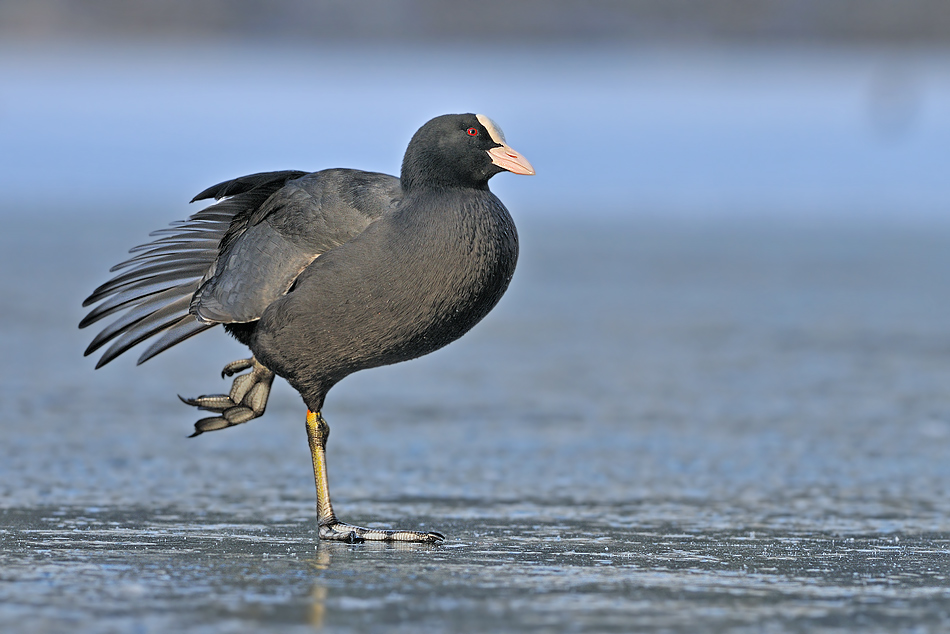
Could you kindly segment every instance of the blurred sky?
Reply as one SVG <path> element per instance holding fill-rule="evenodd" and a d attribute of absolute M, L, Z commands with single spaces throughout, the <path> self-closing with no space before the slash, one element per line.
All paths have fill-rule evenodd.
<path fill-rule="evenodd" d="M 396 173 L 409 136 L 428 118 L 445 112 L 478 111 L 494 118 L 539 171 L 534 178 L 498 177 L 491 184 L 511 208 L 573 214 L 635 213 L 932 214 L 950 210 L 950 47 L 950 3 L 924 0 L 861 2 L 854 0 L 662 2 L 577 1 L 465 2 L 408 1 L 324 2 L 39 0 L 28 3 L 0 0 L 0 215 L 28 215 L 32 208 L 130 213 L 131 209 L 168 209 L 158 224 L 189 214 L 185 201 L 212 183 L 255 171 L 352 167 Z"/>

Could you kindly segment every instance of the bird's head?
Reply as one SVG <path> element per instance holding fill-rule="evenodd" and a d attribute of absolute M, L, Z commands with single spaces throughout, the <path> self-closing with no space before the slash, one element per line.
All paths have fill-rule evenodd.
<path fill-rule="evenodd" d="M 426 123 L 412 137 L 404 157 L 401 174 L 402 187 L 407 191 L 417 187 L 470 187 L 484 189 L 492 176 L 503 171 L 526 175 L 535 175 L 535 170 L 523 156 L 508 145 L 499 126 L 486 116 L 479 114 L 454 114 L 439 116 Z"/>

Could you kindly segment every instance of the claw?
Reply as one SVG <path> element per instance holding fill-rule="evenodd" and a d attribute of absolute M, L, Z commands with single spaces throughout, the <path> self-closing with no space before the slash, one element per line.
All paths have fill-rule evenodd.
<path fill-rule="evenodd" d="M 195 423 L 195 431 L 190 437 L 196 436 L 207 431 L 212 431 L 240 424 L 261 416 L 265 410 L 270 390 L 275 374 L 252 358 L 237 360 L 226 365 L 222 371 L 222 377 L 231 376 L 240 371 L 251 369 L 249 373 L 240 375 L 234 380 L 229 394 L 204 395 L 194 398 L 179 397 L 182 402 L 202 410 L 214 412 L 220 416 L 205 418 Z"/>

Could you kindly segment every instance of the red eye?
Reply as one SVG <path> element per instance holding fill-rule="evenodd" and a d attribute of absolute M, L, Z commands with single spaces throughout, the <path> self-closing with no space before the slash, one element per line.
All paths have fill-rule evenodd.
<path fill-rule="evenodd" d="M 468 135 L 473 136 L 477 136 L 479 132 L 478 133 L 478 129 L 474 127 L 470 127 L 466 131 Z"/>

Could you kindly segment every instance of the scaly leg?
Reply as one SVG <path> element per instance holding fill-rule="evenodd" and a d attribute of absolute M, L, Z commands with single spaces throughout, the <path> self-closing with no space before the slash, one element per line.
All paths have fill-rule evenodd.
<path fill-rule="evenodd" d="M 337 519 L 333 510 L 329 495 L 325 451 L 326 442 L 329 435 L 329 426 L 319 412 L 314 413 L 308 410 L 306 425 L 312 456 L 317 496 L 317 512 L 320 538 L 326 540 L 345 541 L 350 543 L 368 541 L 385 541 L 435 543 L 442 543 L 446 538 L 438 532 L 423 532 L 404 530 L 381 530 L 365 528 L 341 522 Z"/>
<path fill-rule="evenodd" d="M 235 361 L 226 365 L 222 371 L 222 378 L 250 369 L 251 371 L 235 378 L 229 394 L 205 395 L 194 398 L 178 397 L 185 403 L 220 415 L 201 419 L 195 423 L 195 430 L 191 438 L 204 432 L 217 430 L 243 423 L 263 415 L 275 374 L 252 357 Z"/>

